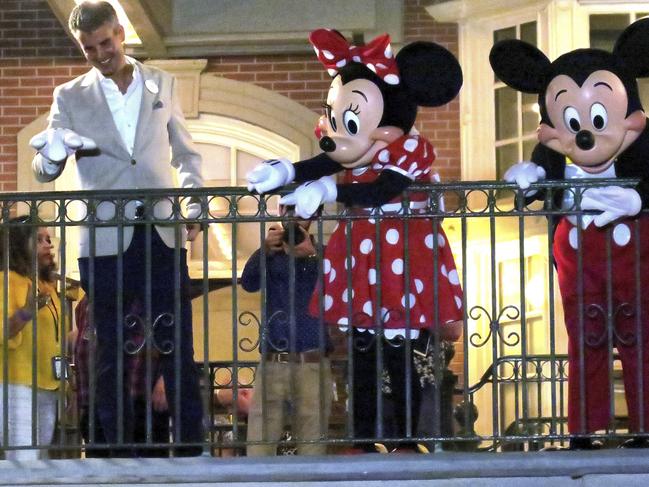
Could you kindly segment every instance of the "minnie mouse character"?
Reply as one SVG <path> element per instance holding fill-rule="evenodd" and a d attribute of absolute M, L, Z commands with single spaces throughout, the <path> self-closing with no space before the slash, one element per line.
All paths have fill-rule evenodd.
<path fill-rule="evenodd" d="M 350 233 L 342 221 L 331 235 L 324 254 L 324 284 L 312 297 L 311 312 L 317 316 L 321 294 L 325 321 L 330 324 L 355 327 L 355 334 L 365 335 L 382 323 L 385 338 L 406 337 L 406 328 L 410 327 L 409 339 L 418 336 L 420 329 L 439 329 L 443 338 L 458 339 L 457 321 L 462 319 L 462 292 L 449 243 L 440 225 L 430 219 L 377 219 L 377 206 L 386 214 L 403 211 L 401 193 L 414 182 L 430 182 L 435 152 L 431 144 L 413 129 L 418 106 L 438 106 L 448 103 L 457 95 L 462 83 L 461 69 L 453 54 L 432 42 L 416 42 L 406 46 L 393 56 L 388 35 L 380 36 L 364 46 L 352 46 L 336 31 L 321 29 L 312 32 L 309 39 L 318 57 L 333 78 L 325 104 L 326 115 L 320 119 L 316 133 L 321 135 L 319 145 L 324 152 L 313 158 L 292 164 L 285 160 L 266 161 L 248 174 L 249 189 L 263 193 L 292 182 L 304 183 L 280 202 L 295 206 L 295 213 L 302 218 L 310 218 L 321 204 L 337 201 L 345 204 L 349 212 L 368 217 L 352 220 Z M 368 418 L 367 425 L 356 424 L 357 437 L 374 437 L 376 398 L 376 360 L 367 352 L 355 357 L 355 416 Z M 404 348 L 384 346 L 384 361 L 396 397 L 405 398 Z M 426 212 L 427 194 L 419 192 L 410 195 L 410 213 Z M 397 435 L 405 434 L 405 413 L 402 407 L 397 416 Z M 412 388 L 412 405 L 416 407 L 419 391 L 419 386 Z M 336 184 L 331 175 L 343 171 L 343 184 Z M 351 268 L 351 286 L 348 286 L 348 264 Z M 414 265 L 404 266 L 406 254 Z M 351 256 L 347 256 L 348 240 L 351 245 Z"/>
<path fill-rule="evenodd" d="M 611 418 L 609 388 L 607 312 L 612 315 L 613 345 L 617 347 L 624 368 L 624 381 L 631 428 L 638 432 L 641 424 L 640 411 L 644 411 L 644 431 L 649 427 L 649 336 L 648 321 L 649 299 L 636 292 L 635 277 L 639 265 L 642 290 L 649 286 L 649 219 L 639 211 L 649 205 L 649 130 L 639 97 L 636 78 L 649 76 L 649 19 L 643 19 L 629 26 L 618 39 L 612 53 L 596 49 L 579 49 L 565 54 L 552 62 L 534 46 L 518 40 L 507 40 L 494 44 L 489 60 L 496 75 L 509 86 L 524 93 L 538 93 L 541 119 L 538 137 L 540 142 L 533 151 L 532 162 L 515 163 L 505 174 L 505 179 L 526 190 L 535 181 L 583 178 L 640 178 L 636 187 L 607 186 L 587 189 L 582 193 L 581 209 L 600 210 L 599 214 L 564 217 L 560 220 L 555 230 L 553 248 L 569 340 L 569 430 L 573 433 L 586 433 L 610 427 Z M 575 191 L 559 191 L 554 193 L 554 205 L 567 210 L 575 210 Z M 607 245 L 610 238 L 612 274 L 607 271 Z M 579 289 L 579 255 L 583 261 L 583 289 Z M 583 346 L 584 370 L 580 368 L 580 350 Z M 638 397 L 641 373 L 644 397 Z M 529 196 L 542 199 L 543 193 L 527 192 Z M 580 334 L 580 311 L 583 318 L 583 335 Z M 639 320 L 636 309 L 643 309 Z M 586 409 L 579 409 L 582 400 Z M 612 297 L 612 307 L 606 302 Z"/>

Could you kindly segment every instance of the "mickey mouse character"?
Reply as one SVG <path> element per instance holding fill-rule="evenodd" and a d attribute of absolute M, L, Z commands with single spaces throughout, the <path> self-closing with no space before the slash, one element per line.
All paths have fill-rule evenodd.
<path fill-rule="evenodd" d="M 595 215 L 570 216 L 561 219 L 555 229 L 553 248 L 569 339 L 569 430 L 573 433 L 588 433 L 609 427 L 611 419 L 609 388 L 607 312 L 613 311 L 613 341 L 622 359 L 627 404 L 631 428 L 637 432 L 640 428 L 640 412 L 644 411 L 644 431 L 649 427 L 649 296 L 649 219 L 639 211 L 649 206 L 649 130 L 639 97 L 636 78 L 649 76 L 649 19 L 643 19 L 629 26 L 618 39 L 612 53 L 597 49 L 579 49 L 565 54 L 552 62 L 534 46 L 518 40 L 507 40 L 494 44 L 489 59 L 496 75 L 506 84 L 519 91 L 538 94 L 541 118 L 538 134 L 539 142 L 532 154 L 532 162 L 515 163 L 504 176 L 507 181 L 516 183 L 524 190 L 535 181 L 586 178 L 637 178 L 641 180 L 635 188 L 616 186 L 590 188 L 582 193 L 580 208 L 601 211 Z M 554 206 L 568 210 L 575 210 L 575 191 L 555 191 Z M 638 265 L 642 284 L 640 329 L 636 313 L 639 295 L 636 291 L 635 278 Z M 583 259 L 583 296 L 578 288 L 578 255 Z M 607 243 L 612 237 L 611 276 L 607 271 Z M 608 310 L 608 284 L 612 287 L 613 309 Z M 644 397 L 638 397 L 639 372 L 642 376 Z M 585 370 L 580 369 L 580 350 L 583 346 Z M 579 322 L 580 310 L 583 314 L 583 343 Z M 528 192 L 528 196 L 543 199 L 543 193 Z M 585 401 L 585 412 L 580 410 L 580 400 Z M 581 389 L 583 383 L 586 397 L 582 398 Z M 579 237 L 579 221 L 583 229 Z M 639 241 L 634 233 L 639 229 Z"/>
<path fill-rule="evenodd" d="M 461 69 L 453 54 L 432 42 L 416 42 L 405 46 L 393 57 L 388 34 L 380 36 L 364 46 L 350 46 L 341 34 L 334 30 L 318 29 L 309 38 L 319 59 L 333 78 L 325 104 L 326 113 L 315 132 L 321 135 L 319 145 L 324 152 L 313 158 L 292 164 L 285 160 L 266 161 L 248 174 L 249 189 L 262 193 L 293 182 L 304 183 L 292 193 L 283 197 L 281 203 L 295 206 L 295 213 L 302 218 L 310 218 L 321 204 L 337 201 L 345 204 L 349 212 L 368 217 L 352 220 L 350 233 L 342 221 L 331 235 L 324 254 L 324 284 L 312 297 L 310 312 L 317 316 L 321 292 L 325 323 L 371 331 L 382 322 L 386 338 L 405 337 L 408 318 L 412 339 L 423 328 L 440 328 L 442 337 L 456 339 L 459 333 L 456 323 L 462 319 L 462 292 L 449 243 L 441 226 L 429 219 L 409 219 L 407 225 L 400 218 L 376 218 L 378 205 L 386 213 L 398 214 L 402 209 L 402 192 L 414 182 L 430 182 L 435 152 L 431 144 L 413 129 L 418 106 L 441 106 L 456 97 L 462 83 Z M 357 436 L 372 437 L 376 402 L 376 360 L 355 358 L 354 370 L 357 383 L 354 415 L 369 418 L 367 427 L 356 425 Z M 397 395 L 405 398 L 404 344 L 399 347 L 385 347 L 384 361 Z M 427 205 L 427 194 L 419 192 L 410 195 L 410 212 L 424 212 Z M 400 411 L 397 434 L 405 434 L 405 413 Z M 331 175 L 344 171 L 342 184 L 336 184 Z M 413 406 L 418 400 L 417 387 L 412 389 Z M 351 286 L 348 286 L 347 264 L 351 265 Z M 351 256 L 347 257 L 347 241 L 351 242 Z M 405 255 L 412 264 L 406 270 Z M 434 248 L 437 252 L 437 270 L 435 264 Z M 360 393 L 357 384 L 366 386 Z M 438 277 L 436 295 L 434 277 Z"/>

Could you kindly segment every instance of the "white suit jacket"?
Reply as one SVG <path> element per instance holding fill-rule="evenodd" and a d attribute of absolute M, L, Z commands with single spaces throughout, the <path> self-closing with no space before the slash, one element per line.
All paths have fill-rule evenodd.
<path fill-rule="evenodd" d="M 97 142 L 98 151 L 88 152 L 78 151 L 76 169 L 81 190 L 169 188 L 174 186 L 173 167 L 177 172 L 177 180 L 181 188 L 202 187 L 201 159 L 184 124 L 184 118 L 175 89 L 175 80 L 171 75 L 159 69 L 136 62 L 143 80 L 142 98 L 132 157 L 127 149 L 118 131 L 101 87 L 97 71 L 93 69 L 81 76 L 56 88 L 48 120 L 50 128 L 68 128 Z M 95 252 L 97 256 L 118 254 L 117 227 L 96 227 Z M 56 179 L 66 167 L 63 162 L 55 173 L 49 174 L 47 161 L 38 153 L 31 164 L 38 181 L 47 182 Z M 175 231 L 173 226 L 155 226 L 166 246 L 175 247 Z M 156 203 L 153 214 L 157 218 L 169 218 L 172 214 L 172 202 L 166 200 Z M 89 227 L 83 227 L 80 233 L 80 257 L 89 256 Z M 113 204 L 103 203 L 97 207 L 98 220 L 112 219 L 115 209 Z M 125 226 L 123 236 L 123 250 L 127 249 L 132 239 L 133 226 Z M 133 200 L 124 208 L 127 218 L 133 217 L 137 203 Z M 185 232 L 183 227 L 180 245 L 185 245 Z"/>

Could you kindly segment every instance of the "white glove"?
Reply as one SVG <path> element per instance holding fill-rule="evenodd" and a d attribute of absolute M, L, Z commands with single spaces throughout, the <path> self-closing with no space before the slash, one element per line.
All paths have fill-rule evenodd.
<path fill-rule="evenodd" d="M 270 159 L 258 165 L 246 175 L 248 183 L 247 187 L 250 192 L 255 191 L 260 194 L 276 189 L 292 182 L 295 176 L 295 171 L 292 163 L 286 159 Z"/>
<path fill-rule="evenodd" d="M 323 203 L 336 202 L 337 190 L 333 177 L 329 176 L 325 176 L 317 180 L 307 182 L 297 188 L 294 192 L 284 196 L 280 200 L 280 204 L 287 205 L 295 205 L 295 214 L 300 217 L 306 219 L 311 217 Z"/>
<path fill-rule="evenodd" d="M 546 176 L 546 173 L 544 169 L 533 162 L 523 161 L 513 165 L 504 173 L 504 179 L 508 182 L 514 182 L 522 189 L 526 189 L 531 185 L 529 184 L 544 180 Z M 529 197 L 536 192 L 536 191 L 528 192 Z"/>
<path fill-rule="evenodd" d="M 29 144 L 43 156 L 47 159 L 56 163 L 60 163 L 64 161 L 78 150 L 81 149 L 89 150 L 96 149 L 96 144 L 92 139 L 81 136 L 69 129 L 56 129 L 50 128 L 38 134 L 31 138 Z"/>
<path fill-rule="evenodd" d="M 587 210 L 599 210 L 603 212 L 595 216 L 593 220 L 596 226 L 601 227 L 621 217 L 634 216 L 640 212 L 642 205 L 640 196 L 638 192 L 631 188 L 625 188 L 617 186 L 608 186 L 600 188 L 590 188 L 584 191 L 581 202 L 581 208 Z"/>

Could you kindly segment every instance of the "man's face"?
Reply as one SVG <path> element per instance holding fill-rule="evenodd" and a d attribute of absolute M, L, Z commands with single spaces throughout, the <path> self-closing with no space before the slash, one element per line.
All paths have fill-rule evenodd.
<path fill-rule="evenodd" d="M 106 22 L 97 29 L 89 33 L 80 31 L 74 32 L 74 36 L 81 47 L 89 64 L 98 69 L 105 77 L 111 77 L 122 69 L 126 63 L 123 44 L 125 37 L 124 29 L 120 24 L 116 23 Z"/>

